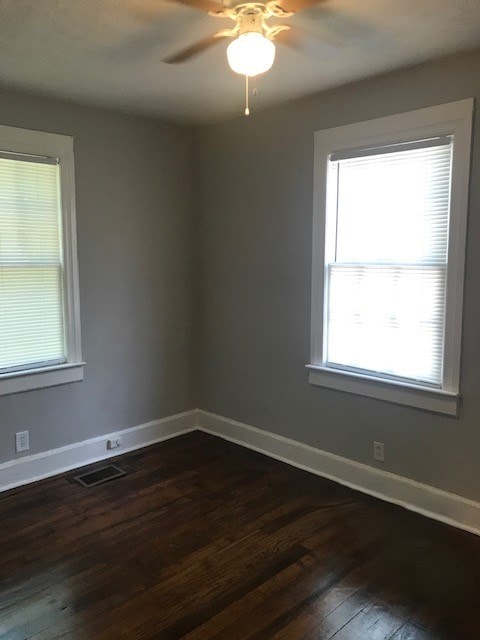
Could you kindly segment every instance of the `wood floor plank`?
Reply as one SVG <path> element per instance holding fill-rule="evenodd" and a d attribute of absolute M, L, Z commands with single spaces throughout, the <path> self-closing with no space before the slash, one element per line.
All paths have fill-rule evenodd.
<path fill-rule="evenodd" d="M 416 625 L 412 621 L 408 620 L 393 636 L 391 636 L 390 640 L 441 640 L 440 635 L 434 634 Z"/>
<path fill-rule="evenodd" d="M 458 640 L 480 639 L 480 539 L 381 502 L 206 434 L 196 432 L 117 458 L 127 476 L 87 490 L 72 482 L 71 473 L 0 494 L 0 640 Z"/>

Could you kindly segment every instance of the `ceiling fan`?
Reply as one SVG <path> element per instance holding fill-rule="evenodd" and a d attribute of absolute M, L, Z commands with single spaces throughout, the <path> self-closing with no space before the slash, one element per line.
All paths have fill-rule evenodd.
<path fill-rule="evenodd" d="M 197 42 L 165 59 L 164 62 L 171 64 L 183 63 L 214 45 L 222 39 L 231 38 L 232 42 L 227 46 L 227 58 L 230 68 L 235 72 L 245 76 L 245 94 L 246 100 L 245 115 L 249 115 L 249 102 L 248 79 L 266 72 L 272 67 L 275 57 L 275 47 L 274 40 L 283 41 L 292 46 L 294 40 L 286 41 L 285 36 L 292 26 L 285 24 L 267 24 L 270 18 L 285 19 L 306 8 L 319 4 L 325 0 L 269 0 L 265 2 L 246 2 L 231 6 L 220 6 L 212 0 L 172 0 L 179 3 L 205 12 L 212 17 L 230 19 L 235 23 L 233 28 L 220 30 L 208 37 Z"/>

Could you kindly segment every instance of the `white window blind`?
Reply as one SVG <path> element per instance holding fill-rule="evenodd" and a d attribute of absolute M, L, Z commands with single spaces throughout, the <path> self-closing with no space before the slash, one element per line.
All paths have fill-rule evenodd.
<path fill-rule="evenodd" d="M 326 254 L 326 304 L 326 363 L 329 367 L 369 373 L 382 377 L 425 383 L 438 387 L 442 385 L 444 346 L 451 171 L 453 140 L 449 137 L 331 155 L 329 166 L 329 200 L 335 211 L 335 238 Z"/>
<path fill-rule="evenodd" d="M 60 180 L 58 163 L 54 159 L 5 153 L 0 153 L 0 373 L 64 362 L 66 358 L 63 308 Z"/>

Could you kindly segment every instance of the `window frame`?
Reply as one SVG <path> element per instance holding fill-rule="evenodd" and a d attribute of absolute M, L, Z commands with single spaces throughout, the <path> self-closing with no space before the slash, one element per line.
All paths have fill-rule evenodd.
<path fill-rule="evenodd" d="M 474 98 L 459 101 L 315 132 L 312 276 L 311 317 L 311 359 L 307 367 L 311 384 L 455 416 L 458 415 L 462 325 L 466 238 Z M 443 381 L 442 388 L 390 379 L 365 373 L 356 373 L 327 367 L 325 356 L 326 351 L 324 326 L 327 311 L 326 262 L 327 247 L 334 237 L 332 216 L 327 216 L 327 180 L 330 155 L 362 148 L 402 143 L 447 135 L 453 137 L 453 145 L 447 275 Z"/>
<path fill-rule="evenodd" d="M 25 391 L 58 385 L 83 380 L 85 363 L 82 359 L 81 342 L 80 311 L 76 227 L 75 188 L 73 138 L 69 136 L 0 125 L 0 150 L 19 154 L 43 156 L 57 159 L 59 164 L 61 197 L 63 272 L 64 321 L 65 329 L 66 361 L 59 364 L 50 364 L 8 372 L 0 374 L 0 396 Z"/>

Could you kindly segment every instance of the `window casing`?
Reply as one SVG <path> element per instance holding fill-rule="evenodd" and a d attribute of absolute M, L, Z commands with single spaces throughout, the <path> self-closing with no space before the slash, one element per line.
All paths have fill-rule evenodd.
<path fill-rule="evenodd" d="M 464 259 L 473 99 L 315 133 L 315 181 L 312 292 L 312 321 L 310 383 L 454 415 L 458 410 Z"/>
<path fill-rule="evenodd" d="M 66 136 L 0 126 L 0 395 L 83 380 L 83 363 L 81 355 L 78 274 L 76 251 L 73 140 Z"/>

